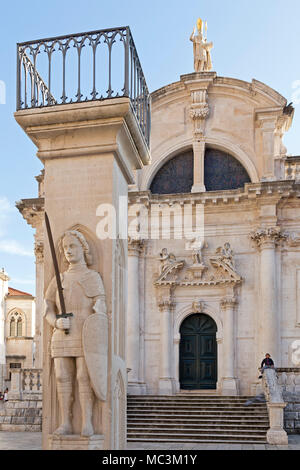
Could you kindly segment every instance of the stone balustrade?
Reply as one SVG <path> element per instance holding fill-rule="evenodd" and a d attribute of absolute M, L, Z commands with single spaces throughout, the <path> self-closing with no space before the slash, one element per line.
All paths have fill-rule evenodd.
<path fill-rule="evenodd" d="M 9 392 L 9 399 L 13 399 L 15 400 L 25 398 L 28 394 L 28 398 L 32 398 L 41 396 L 42 392 L 42 369 L 17 369 L 11 371 L 11 388 Z"/>
<path fill-rule="evenodd" d="M 271 369 L 265 369 L 263 374 L 262 383 L 264 392 L 267 402 L 270 424 L 270 428 L 267 433 L 267 441 L 269 444 L 280 445 L 288 445 L 288 439 L 286 431 L 284 429 L 284 409 L 286 405 L 283 398 L 283 392 L 277 377 L 277 373 L 275 369 L 269 368 Z"/>
<path fill-rule="evenodd" d="M 300 368 L 278 368 L 277 371 L 278 379 L 278 383 L 281 387 L 283 392 L 295 393 L 300 395 Z"/>
<path fill-rule="evenodd" d="M 296 368 L 281 368 L 277 369 L 277 373 L 279 378 L 278 381 L 282 389 L 283 397 L 287 405 L 284 411 L 284 427 L 288 434 L 300 433 L 300 367 Z"/>
<path fill-rule="evenodd" d="M 300 157 L 287 157 L 287 158 L 285 162 L 285 179 L 288 180 L 294 180 L 299 183 L 300 177 Z"/>

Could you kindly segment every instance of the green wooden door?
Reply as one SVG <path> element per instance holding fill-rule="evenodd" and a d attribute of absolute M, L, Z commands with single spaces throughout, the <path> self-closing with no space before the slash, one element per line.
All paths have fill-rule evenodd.
<path fill-rule="evenodd" d="M 195 314 L 188 317 L 182 324 L 180 331 L 181 335 L 180 348 L 180 383 L 181 389 L 193 390 L 202 389 L 216 389 L 217 375 L 217 353 L 216 334 L 217 328 L 213 319 L 207 315 L 203 314 Z"/>

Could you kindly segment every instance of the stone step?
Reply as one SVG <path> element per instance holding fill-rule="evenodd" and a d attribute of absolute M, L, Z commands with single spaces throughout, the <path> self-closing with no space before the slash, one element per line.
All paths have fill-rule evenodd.
<path fill-rule="evenodd" d="M 226 427 L 235 428 L 244 428 L 248 429 L 255 428 L 255 429 L 268 428 L 268 422 L 263 423 L 254 421 L 251 423 L 241 423 L 240 421 L 236 421 L 228 423 L 224 421 L 217 422 L 205 421 L 194 422 L 188 421 L 180 421 L 176 420 L 172 421 L 158 421 L 152 420 L 146 421 L 140 420 L 136 421 L 128 420 L 127 425 L 130 429 L 143 426 L 148 427 L 161 427 L 170 428 L 175 426 L 179 427 L 190 428 L 207 427 L 207 426 L 219 428 L 228 428 Z"/>
<path fill-rule="evenodd" d="M 214 427 L 212 423 L 210 425 L 199 427 L 190 427 L 186 426 L 182 427 L 171 426 L 159 425 L 150 426 L 146 427 L 139 425 L 135 427 L 128 427 L 128 433 L 149 433 L 166 432 L 169 434 L 178 434 L 176 433 L 193 434 L 198 433 L 200 434 L 210 432 L 216 432 L 219 434 L 225 434 L 229 432 L 233 434 L 244 433 L 261 435 L 259 434 L 265 434 L 267 426 L 262 428 L 262 429 L 254 427 L 245 427 L 245 429 L 230 425 L 226 427 L 227 425 Z"/>
<path fill-rule="evenodd" d="M 127 441 L 129 442 L 162 443 L 167 443 L 165 442 L 174 443 L 195 443 L 199 444 L 203 443 L 207 444 L 211 442 L 215 444 L 255 444 L 267 444 L 266 439 L 258 438 L 252 441 L 252 438 L 246 439 L 240 439 L 233 437 L 229 441 L 221 438 L 217 438 L 209 437 L 206 439 L 196 439 L 198 440 L 190 439 L 174 439 L 172 438 L 168 439 L 150 438 L 152 439 L 146 438 L 140 438 L 128 438 Z"/>
<path fill-rule="evenodd" d="M 229 409 L 239 409 L 244 408 L 251 409 L 259 409 L 265 407 L 265 403 L 261 404 L 245 406 L 244 404 L 234 405 L 228 403 L 224 404 L 203 404 L 201 403 L 193 405 L 189 405 L 178 403 L 170 404 L 172 403 L 128 403 L 127 405 L 129 409 L 138 408 L 158 408 L 156 409 L 165 408 L 174 408 L 174 407 L 183 409 L 192 410 L 196 408 L 199 409 L 216 408 L 216 409 L 220 408 Z"/>
<path fill-rule="evenodd" d="M 170 402 L 177 401 L 198 401 L 196 400 L 203 401 L 228 401 L 233 402 L 254 399 L 254 396 L 214 396 L 196 395 L 192 396 L 186 395 L 182 395 L 178 396 L 178 395 L 173 396 L 161 395 L 128 395 L 127 397 L 128 401 L 133 400 L 149 401 L 152 400 L 165 400 Z"/>
<path fill-rule="evenodd" d="M 150 413 L 148 412 L 157 413 L 163 413 L 165 414 L 170 413 L 174 414 L 175 413 L 180 413 L 187 414 L 191 413 L 193 414 L 198 413 L 196 414 L 205 413 L 220 413 L 235 414 L 237 413 L 244 414 L 244 413 L 249 414 L 250 413 L 259 416 L 264 413 L 267 414 L 267 409 L 263 408 L 259 410 L 258 409 L 244 408 L 239 409 L 237 408 L 226 408 L 228 409 L 222 407 L 218 408 L 214 407 L 204 408 L 184 408 L 180 409 L 176 407 L 172 407 L 168 408 L 164 407 L 163 408 L 147 407 L 133 407 L 131 408 L 127 407 L 128 412 L 133 414 L 139 412 Z"/>
<path fill-rule="evenodd" d="M 205 441 L 214 442 L 217 440 L 221 440 L 232 443 L 234 441 L 243 441 L 248 443 L 249 441 L 256 442 L 266 442 L 266 434 L 259 435 L 261 434 L 233 434 L 227 432 L 223 434 L 220 433 L 216 434 L 215 432 L 211 433 L 205 432 L 201 434 L 179 433 L 174 434 L 166 433 L 150 433 L 140 432 L 136 434 L 128 433 L 127 441 L 139 441 L 143 440 L 149 442 L 153 442 L 159 440 L 162 442 L 185 442 L 189 443 L 194 442 L 198 442 L 201 440 Z"/>
<path fill-rule="evenodd" d="M 191 427 L 207 426 L 220 427 L 245 427 L 250 428 L 254 427 L 260 428 L 264 428 L 268 427 L 268 422 L 266 421 L 262 423 L 258 420 L 250 422 L 242 422 L 238 420 L 227 422 L 227 420 L 219 420 L 219 422 L 207 420 L 203 422 L 201 418 L 199 421 L 181 420 L 154 420 L 156 419 L 148 420 L 139 420 L 128 420 L 127 425 L 131 428 L 135 427 L 148 426 L 154 426 L 152 427 L 161 426 L 169 427 L 180 426 L 178 427 L 185 426 L 188 428 Z"/>
<path fill-rule="evenodd" d="M 165 417 L 155 417 L 157 416 L 149 417 L 135 417 L 127 416 L 127 422 L 131 424 L 140 423 L 185 423 L 194 424 L 206 423 L 210 423 L 213 421 L 216 423 L 224 423 L 224 417 L 218 417 L 206 418 L 200 417 L 197 419 L 181 419 L 181 417 L 176 417 L 170 418 L 169 416 Z M 228 418 L 226 415 L 225 419 L 227 423 L 234 424 L 252 424 L 257 425 L 258 421 L 257 417 L 240 417 L 240 419 L 230 417 Z M 259 423 L 262 425 L 268 426 L 269 422 L 268 416 L 263 419 L 259 419 Z"/>
<path fill-rule="evenodd" d="M 176 417 L 176 416 L 197 418 L 206 417 L 210 417 L 213 419 L 216 417 L 237 418 L 249 416 L 250 417 L 254 417 L 258 419 L 262 418 L 267 419 L 268 417 L 268 412 L 264 411 L 258 414 L 257 412 L 250 412 L 252 411 L 242 413 L 238 411 L 234 412 L 233 411 L 229 413 L 221 410 L 219 411 L 208 411 L 196 412 L 198 411 L 190 412 L 191 411 L 164 410 L 161 412 L 153 411 L 149 411 L 146 413 L 142 413 L 139 409 L 139 413 L 128 412 L 127 416 L 130 417 L 130 416 L 137 417 L 139 416 L 144 417 L 161 417 L 165 416 L 168 417 L 172 416 Z"/>
<path fill-rule="evenodd" d="M 189 432 L 193 432 L 196 430 L 202 431 L 209 430 L 214 430 L 218 432 L 224 430 L 229 430 L 234 432 L 245 431 L 253 432 L 251 431 L 264 432 L 264 433 L 268 430 L 268 426 L 255 424 L 250 425 L 236 424 L 228 424 L 224 423 L 220 424 L 208 423 L 195 424 L 183 423 L 178 423 L 176 422 L 172 424 L 162 423 L 142 423 L 129 423 L 127 426 L 128 432 L 134 431 L 142 429 L 144 431 L 149 430 L 161 430 L 166 432 L 175 430 L 175 431 L 184 429 L 184 431 Z"/>

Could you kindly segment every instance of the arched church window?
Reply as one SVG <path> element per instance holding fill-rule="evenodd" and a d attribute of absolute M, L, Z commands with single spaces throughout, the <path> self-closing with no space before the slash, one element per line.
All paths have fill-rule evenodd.
<path fill-rule="evenodd" d="M 153 194 L 167 194 L 190 193 L 193 185 L 193 166 L 194 164 L 193 151 L 187 151 L 174 157 L 165 164 L 156 174 L 151 185 L 150 189 Z"/>
<path fill-rule="evenodd" d="M 205 152 L 204 167 L 204 183 L 207 191 L 215 191 L 232 190 L 242 188 L 245 183 L 251 182 L 248 174 L 244 167 L 236 158 L 225 152 L 217 149 L 207 148 Z M 194 175 L 194 162 L 193 151 L 191 150 L 180 154 L 170 160 L 158 171 L 153 180 L 150 189 L 153 194 L 169 194 L 188 193 L 192 190 Z"/>
<path fill-rule="evenodd" d="M 234 190 L 243 187 L 245 183 L 251 182 L 248 173 L 239 161 L 231 155 L 219 150 L 208 148 L 205 153 L 204 172 L 204 178 L 206 190 L 209 191 Z"/>

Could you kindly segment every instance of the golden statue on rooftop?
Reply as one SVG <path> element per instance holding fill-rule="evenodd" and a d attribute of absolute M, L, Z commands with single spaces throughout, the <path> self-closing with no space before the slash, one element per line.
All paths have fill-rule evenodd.
<path fill-rule="evenodd" d="M 205 37 L 203 34 L 203 22 L 201 18 L 198 18 L 197 23 L 197 35 L 196 32 L 196 26 L 194 29 L 190 39 L 193 43 L 194 61 L 194 66 L 195 72 L 206 72 L 211 70 L 212 68 L 211 54 L 210 52 L 213 47 L 213 42 L 207 43 L 207 22 L 205 22 Z"/>

